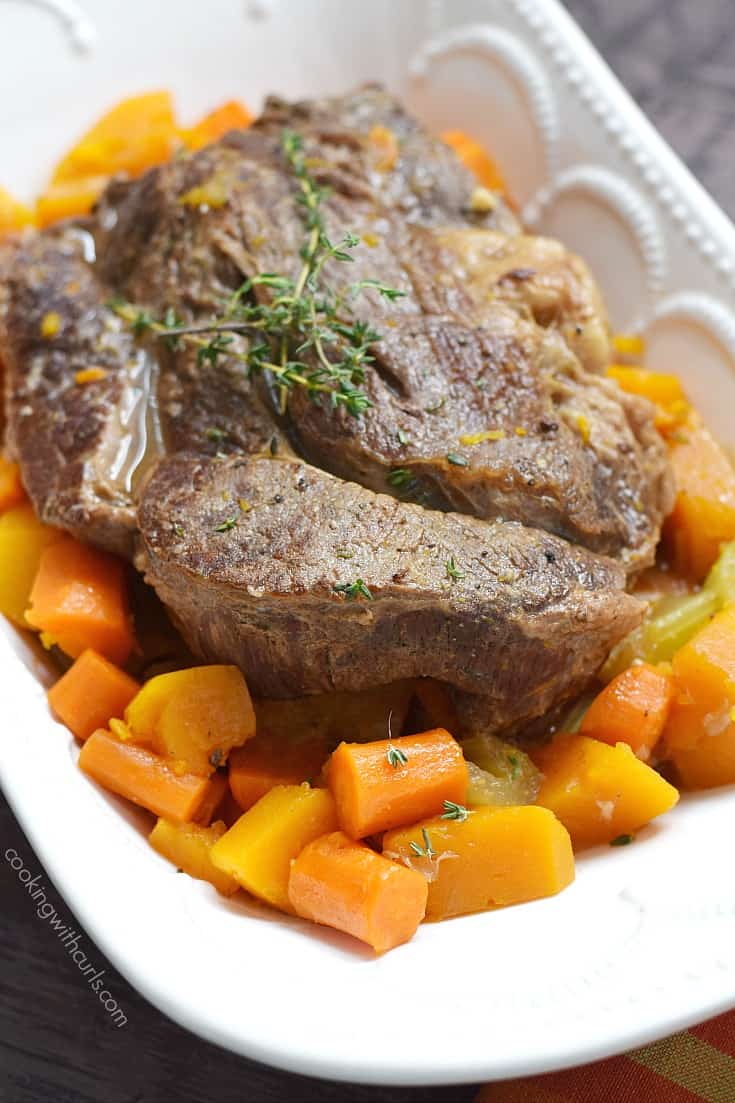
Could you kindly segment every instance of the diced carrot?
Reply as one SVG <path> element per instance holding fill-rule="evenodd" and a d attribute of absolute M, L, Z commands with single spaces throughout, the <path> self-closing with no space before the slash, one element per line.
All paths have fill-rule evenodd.
<path fill-rule="evenodd" d="M 181 823 L 207 819 L 206 811 L 218 789 L 220 800 L 222 795 L 221 781 L 210 780 L 191 774 L 178 775 L 169 768 L 161 757 L 131 743 L 123 743 L 105 730 L 98 729 L 83 744 L 79 757 L 79 767 L 102 786 L 163 818 Z"/>
<path fill-rule="evenodd" d="M 232 751 L 229 760 L 229 783 L 233 796 L 242 810 L 246 811 L 271 789 L 279 785 L 291 785 L 317 778 L 328 755 L 327 740 L 319 735 L 303 738 L 275 739 L 268 731 L 257 735 L 245 745 Z"/>
<path fill-rule="evenodd" d="M 225 825 L 221 820 L 207 827 L 192 823 L 174 823 L 160 817 L 148 838 L 151 846 L 160 854 L 192 877 L 209 882 L 223 895 L 230 896 L 239 890 L 239 885 L 234 879 L 224 874 L 212 863 L 210 853 L 213 846 L 226 831 Z"/>
<path fill-rule="evenodd" d="M 581 723 L 580 732 L 614 746 L 618 742 L 626 742 L 641 760 L 647 761 L 663 732 L 674 692 L 674 684 L 671 674 L 648 663 L 642 663 L 630 667 L 611 680 L 592 702 Z"/>
<path fill-rule="evenodd" d="M 0 187 L 0 236 L 34 225 L 34 215 L 33 211 L 18 201 L 8 192 Z"/>
<path fill-rule="evenodd" d="M 0 455 L 0 513 L 27 500 L 24 488 L 22 483 L 18 464 L 11 461 Z"/>
<path fill-rule="evenodd" d="M 0 611 L 20 627 L 28 629 L 25 613 L 43 552 L 49 545 L 66 538 L 64 533 L 40 522 L 29 502 L 10 508 L 0 515 Z"/>
<path fill-rule="evenodd" d="M 36 217 L 39 227 L 44 228 L 51 224 L 66 218 L 78 217 L 89 213 L 109 182 L 109 176 L 99 174 L 52 182 L 39 197 L 36 204 Z"/>
<path fill-rule="evenodd" d="M 97 729 L 107 727 L 111 719 L 119 717 L 140 688 L 138 683 L 123 671 L 93 650 L 87 648 L 76 660 L 70 668 L 48 691 L 49 706 L 78 739 L 85 740 Z"/>
<path fill-rule="evenodd" d="M 507 189 L 505 181 L 497 164 L 480 143 L 461 130 L 447 130 L 442 133 L 441 138 L 448 145 L 452 147 L 463 164 L 474 174 L 482 185 L 493 191 L 497 191 L 507 195 Z"/>
<path fill-rule="evenodd" d="M 30 596 L 30 607 L 26 613 L 27 623 L 42 632 L 68 655 L 75 658 L 88 648 L 92 648 L 114 663 L 123 664 L 135 644 L 127 601 L 125 564 L 114 556 L 67 538 L 48 546 L 41 555 L 39 568 Z"/>
<path fill-rule="evenodd" d="M 223 104 L 206 115 L 196 123 L 193 127 L 180 132 L 181 138 L 188 149 L 195 151 L 217 140 L 230 130 L 247 128 L 252 121 L 252 115 L 240 101 L 232 100 Z"/>
<path fill-rule="evenodd" d="M 610 842 L 619 836 L 633 832 L 675 805 L 679 798 L 677 790 L 655 771 L 636 757 L 627 743 L 619 742 L 613 747 L 584 735 L 563 733 L 533 752 L 533 759 L 545 775 L 536 802 L 552 811 L 568 830 L 575 848 Z"/>
<path fill-rule="evenodd" d="M 300 785 L 275 787 L 239 818 L 212 849 L 212 860 L 219 869 L 236 879 L 246 890 L 275 907 L 287 912 L 292 910 L 288 897 L 288 882 L 291 863 L 308 843 L 337 827 L 335 804 L 331 794 L 323 789 L 313 789 L 306 783 Z"/>
<path fill-rule="evenodd" d="M 664 527 L 664 541 L 669 550 L 674 569 L 700 583 L 717 558 L 722 543 L 735 539 L 735 471 L 724 450 L 703 425 L 698 415 L 692 411 L 680 435 L 670 438 L 670 458 L 676 482 L 677 494 L 675 506 Z"/>
<path fill-rule="evenodd" d="M 574 880 L 575 866 L 569 833 L 548 809 L 528 805 L 478 808 L 454 819 L 436 818 L 386 833 L 383 839 L 383 854 L 422 874 L 428 881 L 427 918 L 438 919 L 521 903 L 557 894 Z"/>
<path fill-rule="evenodd" d="M 136 176 L 152 166 L 167 161 L 176 149 L 177 133 L 172 98 L 168 91 L 158 91 L 124 99 L 103 115 L 57 165 L 52 178 L 52 183 L 120 173 Z"/>
<path fill-rule="evenodd" d="M 289 899 L 295 912 L 303 918 L 346 932 L 367 943 L 379 954 L 410 940 L 425 915 L 428 887 L 423 875 L 388 859 L 339 831 L 320 837 L 306 846 L 291 866 L 288 889 Z"/>
<path fill-rule="evenodd" d="M 328 772 L 328 783 L 335 799 L 341 829 L 354 838 L 362 838 L 439 813 L 445 800 L 464 804 L 468 782 L 467 766 L 460 746 L 446 730 L 439 728 L 421 734 L 363 744 L 340 744 L 331 757 Z"/>

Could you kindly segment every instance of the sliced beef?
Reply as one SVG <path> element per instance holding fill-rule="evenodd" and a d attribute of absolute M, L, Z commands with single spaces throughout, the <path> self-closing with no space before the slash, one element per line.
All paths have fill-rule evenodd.
<path fill-rule="evenodd" d="M 24 482 L 40 518 L 116 553 L 130 557 L 135 526 L 134 499 L 142 475 L 163 453 L 184 448 L 206 454 L 286 448 L 269 414 L 236 360 L 231 359 L 216 372 L 197 362 L 196 349 L 171 350 L 159 340 L 136 341 L 130 326 L 105 305 L 112 292 L 97 280 L 93 238 L 87 230 L 71 225 L 5 247 L 1 263 L 3 293 L 0 302 L 0 347 L 5 367 L 6 448 L 21 461 Z"/>
<path fill-rule="evenodd" d="M 639 621 L 641 604 L 623 591 L 624 572 L 618 564 L 570 545 L 549 534 L 510 523 L 487 524 L 471 518 L 428 511 L 338 480 L 297 460 L 233 457 L 221 461 L 179 456 L 161 463 L 146 486 L 139 514 L 142 542 L 138 565 L 173 614 L 193 650 L 203 658 L 239 664 L 255 694 L 271 697 L 360 688 L 421 674 L 444 680 L 474 701 L 481 694 L 489 728 L 503 731 L 540 714 L 588 681 L 613 643 Z M 360 578 L 372 598 L 339 592 Z"/>

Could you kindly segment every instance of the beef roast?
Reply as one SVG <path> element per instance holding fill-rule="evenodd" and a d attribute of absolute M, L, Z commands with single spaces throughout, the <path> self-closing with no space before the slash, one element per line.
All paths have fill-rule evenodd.
<path fill-rule="evenodd" d="M 620 565 L 539 530 L 425 510 L 335 478 L 298 460 L 236 457 L 220 460 L 181 456 L 162 461 L 147 484 L 139 512 L 142 542 L 137 564 L 172 613 L 193 650 L 205 658 L 235 663 L 245 670 L 253 693 L 270 697 L 363 688 L 401 677 L 426 675 L 446 681 L 464 695 L 482 698 L 487 728 L 503 731 L 544 713 L 554 702 L 581 689 L 612 644 L 640 620 L 640 602 L 623 591 L 624 573 Z"/>

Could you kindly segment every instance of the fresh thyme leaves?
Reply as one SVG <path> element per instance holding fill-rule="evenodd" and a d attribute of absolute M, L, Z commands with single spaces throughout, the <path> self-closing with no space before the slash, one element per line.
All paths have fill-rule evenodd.
<path fill-rule="evenodd" d="M 511 767 L 511 780 L 515 780 L 520 774 L 520 764 L 517 755 L 513 754 L 508 754 L 508 761 Z"/>
<path fill-rule="evenodd" d="M 634 841 L 634 836 L 631 834 L 621 834 L 610 841 L 610 846 L 617 847 L 629 845 Z"/>
<path fill-rule="evenodd" d="M 454 580 L 460 580 L 465 578 L 465 574 L 461 569 L 457 567 L 454 557 L 452 555 L 446 562 L 445 566 L 447 575 L 450 578 Z"/>
<path fill-rule="evenodd" d="M 183 340 L 197 348 L 197 364 L 216 366 L 221 355 L 243 363 L 247 374 L 269 373 L 276 385 L 281 412 L 285 412 L 289 392 L 295 387 L 303 388 L 315 402 L 326 397 L 333 408 L 341 407 L 357 418 L 373 404 L 362 388 L 367 367 L 374 361 L 370 350 L 381 337 L 368 323 L 353 318 L 351 303 L 361 293 L 369 290 L 392 302 L 406 293 L 374 279 L 362 279 L 337 292 L 322 278 L 327 262 L 352 263 L 352 250 L 360 244 L 360 237 L 348 231 L 336 244 L 329 239 L 321 208 L 329 192 L 310 175 L 300 134 L 287 129 L 282 132 L 281 147 L 287 165 L 299 188 L 295 196 L 306 236 L 300 250 L 302 265 L 296 280 L 280 273 L 259 273 L 249 278 L 230 296 L 222 315 L 208 321 L 183 326 L 170 308 L 159 322 L 148 312 L 118 298 L 107 304 L 128 323 L 137 337 L 152 333 L 172 345 Z M 268 302 L 254 301 L 253 292 L 258 286 L 270 289 L 272 296 Z M 237 344 L 236 334 L 247 340 Z"/>
<path fill-rule="evenodd" d="M 229 531 L 235 527 L 237 523 L 237 517 L 234 515 L 227 518 L 215 527 L 214 531 L 218 533 L 224 533 Z"/>
<path fill-rule="evenodd" d="M 393 744 L 389 743 L 386 753 L 386 758 L 389 765 L 394 769 L 407 764 L 408 760 L 407 756 L 404 751 Z"/>
<path fill-rule="evenodd" d="M 206 428 L 205 435 L 210 441 L 219 442 L 223 440 L 227 435 L 225 431 L 216 427 Z"/>
<path fill-rule="evenodd" d="M 449 452 L 446 456 L 448 463 L 452 465 L 465 467 L 469 465 L 469 460 L 464 456 L 455 452 Z"/>
<path fill-rule="evenodd" d="M 406 446 L 409 442 L 409 438 L 403 429 L 398 429 L 397 434 L 397 438 L 399 442 L 402 446 Z"/>
<path fill-rule="evenodd" d="M 410 844 L 410 848 L 417 857 L 431 858 L 435 857 L 435 852 L 431 844 L 427 829 L 422 827 L 422 835 L 424 846 L 412 841 Z"/>
<path fill-rule="evenodd" d="M 445 799 L 443 802 L 444 811 L 441 818 L 447 820 L 455 820 L 459 822 L 464 822 L 471 813 L 469 809 L 462 805 Z"/>
<path fill-rule="evenodd" d="M 372 600 L 373 596 L 365 582 L 360 577 L 351 583 L 335 583 L 334 590 L 338 593 L 343 595 L 349 600 L 355 600 L 362 597 L 366 600 Z"/>

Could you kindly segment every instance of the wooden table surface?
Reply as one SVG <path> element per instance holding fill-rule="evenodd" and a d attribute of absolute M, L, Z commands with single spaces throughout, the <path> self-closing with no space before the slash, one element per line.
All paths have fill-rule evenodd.
<path fill-rule="evenodd" d="M 475 1093 L 472 1087 L 411 1090 L 340 1085 L 283 1074 L 225 1053 L 178 1028 L 149 1005 L 107 963 L 105 981 L 128 1017 L 125 1026 L 117 1028 L 80 978 L 78 970 L 47 925 L 36 916 L 30 897 L 6 862 L 0 863 L 0 891 L 3 904 L 0 926 L 0 1103 L 297 1103 L 406 1103 L 410 1101 L 468 1103 Z M 661 131 L 730 214 L 735 216 L 735 178 L 730 161 L 735 143 L 735 9 L 729 0 L 566 0 L 569 8 Z M 13 847 L 34 873 L 42 870 L 7 806 L 0 801 L 0 835 L 4 848 Z M 80 941 L 102 968 L 105 960 L 83 931 Z M 50 893 L 63 921 L 77 926 L 60 898 Z M 385 1036 L 385 1025 L 375 1023 L 376 1041 Z M 289 982 L 274 974 L 287 996 Z M 22 733 L 4 732 L 2 738 L 22 738 Z"/>

